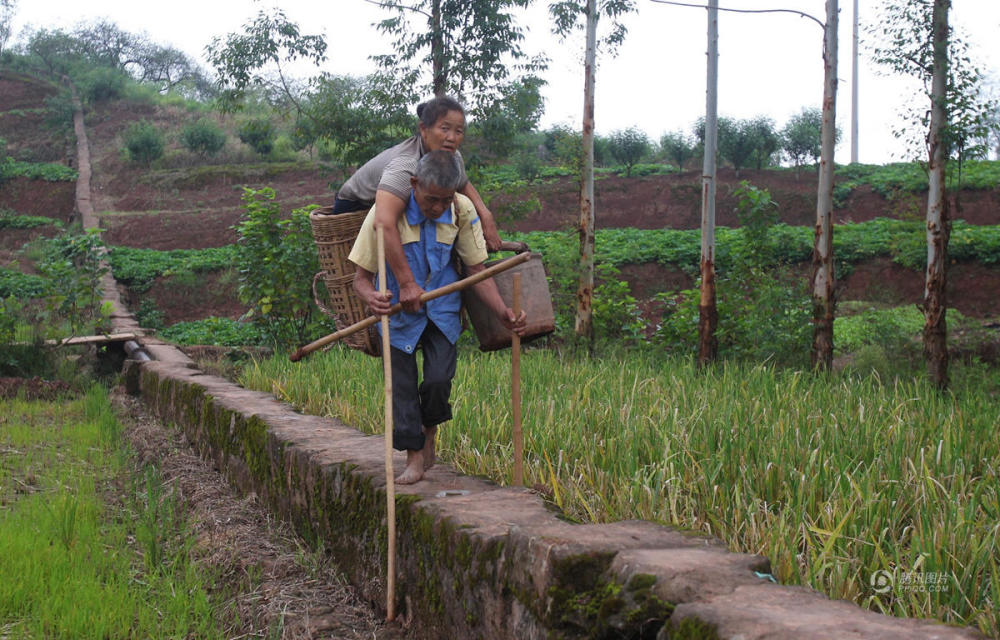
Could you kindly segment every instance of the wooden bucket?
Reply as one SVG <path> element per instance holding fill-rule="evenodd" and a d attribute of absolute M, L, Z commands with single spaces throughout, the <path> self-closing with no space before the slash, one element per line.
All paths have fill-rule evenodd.
<path fill-rule="evenodd" d="M 355 265 L 347 259 L 368 211 L 361 211 L 332 215 L 332 206 L 318 208 L 310 213 L 310 221 L 322 271 L 315 274 L 313 281 L 313 293 L 315 301 L 320 310 L 334 318 L 338 329 L 342 329 L 364 319 L 369 315 L 364 304 L 354 291 L 353 285 Z M 343 339 L 349 346 L 370 355 L 377 356 L 381 355 L 380 340 L 376 327 L 372 326 Z M 324 282 L 330 305 L 324 304 L 316 286 L 320 278 Z"/>
<path fill-rule="evenodd" d="M 513 307 L 513 274 L 521 272 L 522 306 L 527 315 L 527 331 L 522 340 L 522 344 L 549 334 L 555 330 L 555 321 L 552 303 L 541 255 L 537 253 L 532 253 L 528 261 L 501 273 L 493 277 L 502 298 L 508 307 Z M 503 325 L 492 310 L 483 303 L 472 288 L 463 292 L 463 300 L 468 316 L 480 343 L 480 351 L 492 351 L 510 347 L 512 333 Z M 486 262 L 487 268 L 499 261 Z"/>

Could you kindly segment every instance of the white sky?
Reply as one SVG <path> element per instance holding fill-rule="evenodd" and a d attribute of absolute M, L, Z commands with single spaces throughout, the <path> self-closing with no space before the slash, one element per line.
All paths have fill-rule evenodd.
<path fill-rule="evenodd" d="M 147 34 L 155 42 L 177 47 L 203 62 L 203 48 L 214 38 L 237 30 L 261 9 L 279 5 L 304 33 L 320 33 L 328 37 L 328 60 L 321 69 L 332 73 L 362 75 L 374 69 L 368 55 L 389 52 L 389 42 L 371 25 L 386 14 L 365 0 L 178 0 L 156 4 L 124 0 L 19 0 L 13 33 L 19 34 L 24 26 L 70 29 L 81 21 L 108 18 L 127 31 Z M 688 132 L 705 107 L 706 11 L 637 0 L 638 12 L 625 19 L 630 31 L 617 58 L 603 57 L 599 63 L 596 85 L 595 114 L 597 133 L 604 134 L 636 125 L 657 140 L 662 133 L 682 128 Z M 719 114 L 737 118 L 768 115 L 780 126 L 803 107 L 821 105 L 823 77 L 821 28 L 813 21 L 789 14 L 744 14 L 720 12 Z M 552 36 L 544 1 L 538 1 L 520 23 L 528 28 L 527 53 L 545 53 L 551 60 L 543 95 L 547 102 L 542 127 L 562 123 L 579 126 L 583 103 L 582 35 L 563 42 Z M 902 147 L 891 135 L 901 107 L 911 95 L 912 83 L 902 78 L 877 75 L 862 50 L 860 78 L 859 161 L 877 163 L 901 159 Z M 1000 0 L 953 0 L 952 22 L 969 42 L 984 71 L 995 80 L 1000 80 L 1000 48 L 988 44 L 1000 29 Z M 850 160 L 851 40 L 852 0 L 841 0 L 838 122 L 843 134 L 837 153 L 838 163 Z M 798 9 L 824 20 L 824 0 L 719 0 L 722 7 L 750 9 L 777 8 Z M 860 22 L 874 20 L 878 0 L 860 0 Z M 302 69 L 302 76 L 317 74 L 320 69 Z"/>

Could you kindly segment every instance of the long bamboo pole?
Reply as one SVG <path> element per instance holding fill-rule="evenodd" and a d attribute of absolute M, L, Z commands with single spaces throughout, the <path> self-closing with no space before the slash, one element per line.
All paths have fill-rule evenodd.
<path fill-rule="evenodd" d="M 387 562 L 386 621 L 392 621 L 395 617 L 395 589 L 396 535 L 395 500 L 393 458 L 393 411 L 389 316 L 381 316 L 383 366 L 384 376 L 385 465 L 388 539 L 387 550 Z M 383 227 L 377 226 L 377 242 L 379 293 L 384 295 L 387 290 L 386 266 Z"/>
<path fill-rule="evenodd" d="M 425 293 L 420 296 L 420 301 L 425 302 L 453 292 L 462 290 L 529 260 L 531 253 L 523 253 L 504 260 L 473 275 L 453 283 Z M 378 316 L 371 316 L 341 330 L 318 339 L 313 342 L 301 347 L 289 356 L 291 361 L 296 362 L 313 352 L 323 347 L 368 327 L 379 321 Z M 388 315 L 392 315 L 402 310 L 402 305 L 398 303 L 393 305 Z"/>
<path fill-rule="evenodd" d="M 513 485 L 518 486 L 523 486 L 523 445 L 521 403 L 521 382 L 520 365 L 521 345 L 520 336 L 515 332 L 512 336 L 512 400 L 514 467 L 513 472 Z M 513 273 L 512 283 L 513 287 L 513 311 L 515 318 L 519 318 L 521 313 L 521 273 Z"/>

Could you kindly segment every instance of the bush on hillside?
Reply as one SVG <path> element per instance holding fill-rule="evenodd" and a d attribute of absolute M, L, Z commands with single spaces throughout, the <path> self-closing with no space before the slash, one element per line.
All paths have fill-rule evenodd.
<path fill-rule="evenodd" d="M 261 155 L 267 155 L 272 151 L 276 134 L 273 124 L 268 119 L 254 119 L 246 122 L 240 127 L 238 134 L 241 141 L 248 145 Z"/>
<path fill-rule="evenodd" d="M 153 125 L 147 121 L 133 122 L 126 130 L 124 137 L 126 151 L 130 160 L 138 164 L 148 165 L 163 156 L 165 143 L 163 134 Z"/>
<path fill-rule="evenodd" d="M 98 103 L 120 98 L 123 94 L 127 83 L 125 75 L 119 70 L 108 67 L 96 67 L 88 70 L 76 78 L 76 84 L 85 101 L 91 104 Z"/>
<path fill-rule="evenodd" d="M 224 147 L 226 140 L 226 135 L 223 129 L 210 119 L 202 118 L 197 121 L 186 126 L 183 130 L 181 136 L 181 142 L 184 147 L 193 153 L 203 156 L 211 156 L 217 154 Z"/>

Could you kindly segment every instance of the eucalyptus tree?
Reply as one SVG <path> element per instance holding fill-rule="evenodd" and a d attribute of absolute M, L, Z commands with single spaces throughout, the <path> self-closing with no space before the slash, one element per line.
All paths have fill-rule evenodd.
<path fill-rule="evenodd" d="M 599 44 L 605 48 L 613 55 L 624 39 L 627 29 L 620 20 L 622 16 L 635 10 L 634 0 L 561 0 L 548 5 L 553 21 L 553 31 L 563 39 L 582 25 L 586 34 L 584 70 L 584 103 L 582 123 L 582 155 L 579 235 L 580 239 L 580 269 L 577 294 L 577 308 L 575 322 L 575 333 L 589 341 L 593 340 L 594 253 L 596 236 L 594 206 L 594 95 L 596 80 L 597 51 Z M 597 36 L 598 22 L 602 16 L 611 21 L 609 32 L 599 41 Z"/>
<path fill-rule="evenodd" d="M 981 99 L 981 75 L 969 56 L 967 45 L 952 32 L 948 19 L 951 0 L 907 0 L 884 4 L 882 17 L 875 31 L 883 45 L 874 48 L 874 60 L 895 72 L 910 75 L 921 81 L 925 107 L 910 109 L 905 127 L 896 131 L 897 138 L 910 134 L 909 144 L 924 146 L 928 179 L 928 200 L 926 216 L 927 261 L 923 305 L 925 320 L 923 332 L 924 352 L 930 378 L 940 389 L 948 386 L 948 364 L 946 310 L 947 254 L 951 225 L 945 182 L 946 168 L 950 156 L 955 155 L 959 161 L 968 153 L 973 142 L 983 136 L 993 104 Z M 925 135 L 912 135 L 919 130 L 927 131 Z"/>
<path fill-rule="evenodd" d="M 833 256 L 833 233 L 832 218 L 833 208 L 834 154 L 836 142 L 836 102 L 838 55 L 838 0 L 826 0 L 826 20 L 824 24 L 823 60 L 824 64 L 824 86 L 821 129 L 821 146 L 818 176 L 816 225 L 812 264 L 813 340 L 811 352 L 811 361 L 814 368 L 828 370 L 832 368 L 834 343 L 835 291 L 835 276 Z"/>

